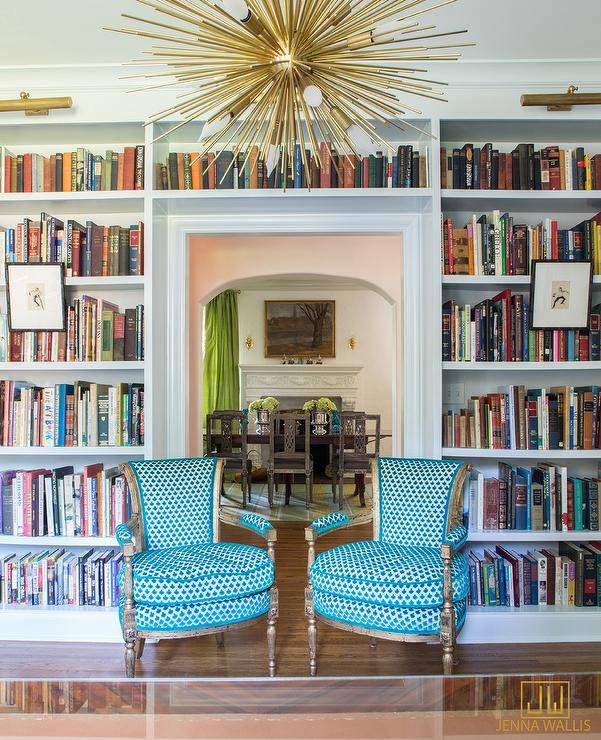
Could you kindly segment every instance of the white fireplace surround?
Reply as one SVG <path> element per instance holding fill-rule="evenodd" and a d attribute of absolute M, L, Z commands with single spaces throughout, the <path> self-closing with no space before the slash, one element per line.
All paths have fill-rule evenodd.
<path fill-rule="evenodd" d="M 247 407 L 250 402 L 264 396 L 285 397 L 298 397 L 304 400 L 323 396 L 342 399 L 342 410 L 355 411 L 360 396 L 361 366 L 325 365 L 285 365 L 240 365 L 240 387 L 242 406 Z"/>

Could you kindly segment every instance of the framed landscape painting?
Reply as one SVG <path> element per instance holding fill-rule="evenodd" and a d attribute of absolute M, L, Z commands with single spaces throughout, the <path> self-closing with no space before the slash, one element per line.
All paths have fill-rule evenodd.
<path fill-rule="evenodd" d="M 335 301 L 265 301 L 265 357 L 272 358 L 286 356 L 293 357 L 315 357 L 330 358 L 335 357 Z"/>

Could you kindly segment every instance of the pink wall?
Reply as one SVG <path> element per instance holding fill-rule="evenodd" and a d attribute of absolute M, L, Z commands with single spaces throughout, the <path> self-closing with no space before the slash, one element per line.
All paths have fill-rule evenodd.
<path fill-rule="evenodd" d="M 188 396 L 190 400 L 188 435 L 189 454 L 201 453 L 202 375 L 201 352 L 202 306 L 223 290 L 249 278 L 282 275 L 322 275 L 355 279 L 378 291 L 397 307 L 397 327 L 402 327 L 400 312 L 402 304 L 402 247 L 400 235 L 284 235 L 196 236 L 189 239 L 188 274 L 189 324 Z M 402 347 L 402 338 L 397 330 L 397 355 Z M 398 356 L 397 365 L 400 373 L 401 362 Z M 397 388 L 403 387 L 397 376 Z"/>

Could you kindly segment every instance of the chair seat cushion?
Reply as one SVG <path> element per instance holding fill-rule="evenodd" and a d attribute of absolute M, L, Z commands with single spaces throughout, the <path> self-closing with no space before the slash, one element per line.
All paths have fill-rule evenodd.
<path fill-rule="evenodd" d="M 409 546 L 373 541 L 348 543 L 324 552 L 317 557 L 310 571 L 310 580 L 315 589 L 330 594 L 376 605 L 385 605 L 395 607 L 437 607 L 443 604 L 443 561 L 438 548 Z M 465 598 L 469 588 L 469 578 L 466 560 L 462 553 L 455 553 L 452 559 L 452 571 L 455 602 Z"/>
<path fill-rule="evenodd" d="M 441 607 L 420 608 L 402 607 L 395 607 L 368 603 L 338 596 L 314 589 L 314 607 L 316 612 L 325 617 L 359 627 L 403 634 L 435 635 L 439 634 Z M 461 628 L 465 619 L 466 607 L 466 600 L 462 599 L 454 603 L 457 631 Z"/>
<path fill-rule="evenodd" d="M 221 542 L 144 551 L 135 554 L 133 559 L 134 597 L 136 604 L 161 605 L 169 606 L 235 599 L 265 591 L 274 583 L 274 565 L 265 550 L 252 546 L 235 543 Z"/>
<path fill-rule="evenodd" d="M 194 630 L 236 623 L 257 617 L 268 612 L 270 599 L 268 590 L 248 596 L 221 601 L 213 601 L 194 604 L 183 604 L 164 606 L 141 604 L 136 604 L 136 627 L 139 631 L 160 632 L 172 632 Z M 121 621 L 123 616 L 121 603 L 119 612 Z"/>

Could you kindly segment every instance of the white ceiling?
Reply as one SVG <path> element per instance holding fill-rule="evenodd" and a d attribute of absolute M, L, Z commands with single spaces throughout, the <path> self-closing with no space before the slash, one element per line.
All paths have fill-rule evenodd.
<path fill-rule="evenodd" d="M 460 0 L 455 4 L 438 9 L 433 14 L 440 30 L 469 29 L 469 39 L 477 42 L 477 47 L 464 49 L 465 60 L 555 59 L 599 59 L 599 30 L 601 26 L 601 0 L 510 0 Z M 2 42 L 0 46 L 0 66 L 119 63 L 137 57 L 148 41 L 100 31 L 102 25 L 120 26 L 131 22 L 120 19 L 120 13 L 125 12 L 150 17 L 154 11 L 131 0 L 5 0 L 2 4 Z M 424 7 L 437 4 L 438 0 L 430 0 Z"/>

